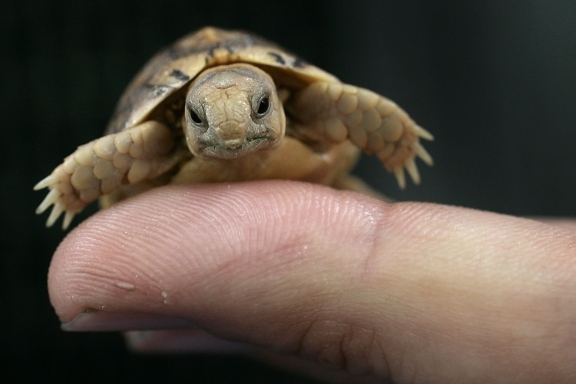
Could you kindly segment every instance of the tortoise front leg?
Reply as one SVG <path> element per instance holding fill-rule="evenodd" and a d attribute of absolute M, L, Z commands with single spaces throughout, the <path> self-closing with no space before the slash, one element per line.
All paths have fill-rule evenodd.
<path fill-rule="evenodd" d="M 51 226 L 64 211 L 65 215 L 62 227 L 67 228 L 75 214 L 79 212 L 88 204 L 103 195 L 111 193 L 124 184 L 132 184 L 158 176 L 173 167 L 181 159 L 181 154 L 174 150 L 175 144 L 173 134 L 166 126 L 154 121 L 150 121 L 121 132 L 108 135 L 81 146 L 64 160 L 50 175 L 35 185 L 34 190 L 49 188 L 49 193 L 37 209 L 36 213 L 40 214 L 53 205 L 52 211 L 45 225 Z"/>
<path fill-rule="evenodd" d="M 303 126 L 300 133 L 314 140 L 340 142 L 348 139 L 367 153 L 376 155 L 388 171 L 393 172 L 401 188 L 405 187 L 404 169 L 406 169 L 414 182 L 418 185 L 420 178 L 415 161 L 416 155 L 429 165 L 432 165 L 432 158 L 420 143 L 419 139 L 433 140 L 433 136 L 427 131 L 420 127 L 398 106 L 390 100 L 369 90 L 349 85 L 338 83 L 317 82 L 295 93 L 287 103 L 286 108 Z"/>

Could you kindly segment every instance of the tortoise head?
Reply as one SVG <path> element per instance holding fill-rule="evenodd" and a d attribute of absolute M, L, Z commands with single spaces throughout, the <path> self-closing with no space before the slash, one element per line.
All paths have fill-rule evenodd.
<path fill-rule="evenodd" d="M 235 64 L 212 68 L 203 72 L 190 86 L 186 99 L 184 128 L 188 147 L 195 156 L 228 159 L 238 158 L 258 150 L 270 148 L 276 145 L 284 137 L 286 122 L 282 104 L 278 97 L 276 87 L 271 77 L 259 68 L 246 64 Z"/>

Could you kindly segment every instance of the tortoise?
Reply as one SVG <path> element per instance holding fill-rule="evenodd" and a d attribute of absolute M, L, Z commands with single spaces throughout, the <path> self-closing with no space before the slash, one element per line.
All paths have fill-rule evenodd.
<path fill-rule="evenodd" d="M 207 27 L 183 37 L 153 57 L 134 78 L 121 97 L 103 136 L 79 147 L 45 178 L 35 185 L 34 190 L 49 188 L 49 192 L 36 211 L 40 214 L 53 205 L 46 224 L 51 227 L 64 211 L 62 228 L 66 229 L 77 212 L 99 198 L 103 207 L 160 185 L 190 183 L 227 182 L 266 179 L 289 179 L 312 182 L 374 195 L 379 195 L 359 179 L 349 174 L 362 150 L 377 157 L 388 171 L 394 174 L 400 187 L 405 187 L 404 168 L 417 185 L 420 180 L 415 157 L 432 166 L 432 158 L 420 143 L 420 139 L 433 140 L 432 135 L 417 124 L 394 102 L 369 90 L 345 84 L 332 75 L 308 63 L 277 45 L 251 33 Z"/>

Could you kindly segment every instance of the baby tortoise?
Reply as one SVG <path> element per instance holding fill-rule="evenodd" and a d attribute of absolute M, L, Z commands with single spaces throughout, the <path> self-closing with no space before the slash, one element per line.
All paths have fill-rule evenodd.
<path fill-rule="evenodd" d="M 135 77 L 121 98 L 103 137 L 81 146 L 49 175 L 35 186 L 35 190 L 48 187 L 50 191 L 36 211 L 42 213 L 53 204 L 46 226 L 51 226 L 64 211 L 63 229 L 67 228 L 75 214 L 99 197 L 104 207 L 156 186 L 172 183 L 226 182 L 265 179 L 289 179 L 313 182 L 375 195 L 363 182 L 348 174 L 359 156 L 359 149 L 377 156 L 387 170 L 393 172 L 401 188 L 405 187 L 404 168 L 417 185 L 420 179 L 415 160 L 416 155 L 431 166 L 432 158 L 419 142 L 420 138 L 432 140 L 432 135 L 414 123 L 408 115 L 393 102 L 371 91 L 342 83 L 335 77 L 254 34 L 208 27 L 186 36 L 153 57 Z"/>

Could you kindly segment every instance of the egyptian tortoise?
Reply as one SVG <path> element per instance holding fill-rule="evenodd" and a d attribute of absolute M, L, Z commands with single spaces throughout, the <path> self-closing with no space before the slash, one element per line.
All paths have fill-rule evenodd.
<path fill-rule="evenodd" d="M 361 150 L 377 156 L 387 170 L 393 172 L 401 188 L 405 187 L 404 168 L 416 184 L 420 179 L 415 160 L 416 155 L 431 166 L 432 158 L 419 142 L 420 138 L 432 140 L 432 135 L 414 123 L 408 115 L 392 101 L 371 91 L 342 83 L 335 77 L 254 34 L 237 31 L 227 31 L 208 27 L 186 36 L 153 57 L 135 77 L 121 98 L 103 137 L 81 146 L 63 161 L 51 174 L 36 185 L 34 189 L 49 188 L 49 193 L 37 209 L 40 214 L 53 205 L 46 226 L 51 226 L 64 211 L 63 228 L 67 228 L 75 214 L 99 197 L 103 206 L 108 206 L 120 200 L 157 186 L 172 183 L 226 182 L 265 179 L 289 179 L 313 182 L 372 194 L 364 183 L 349 174 Z"/>

